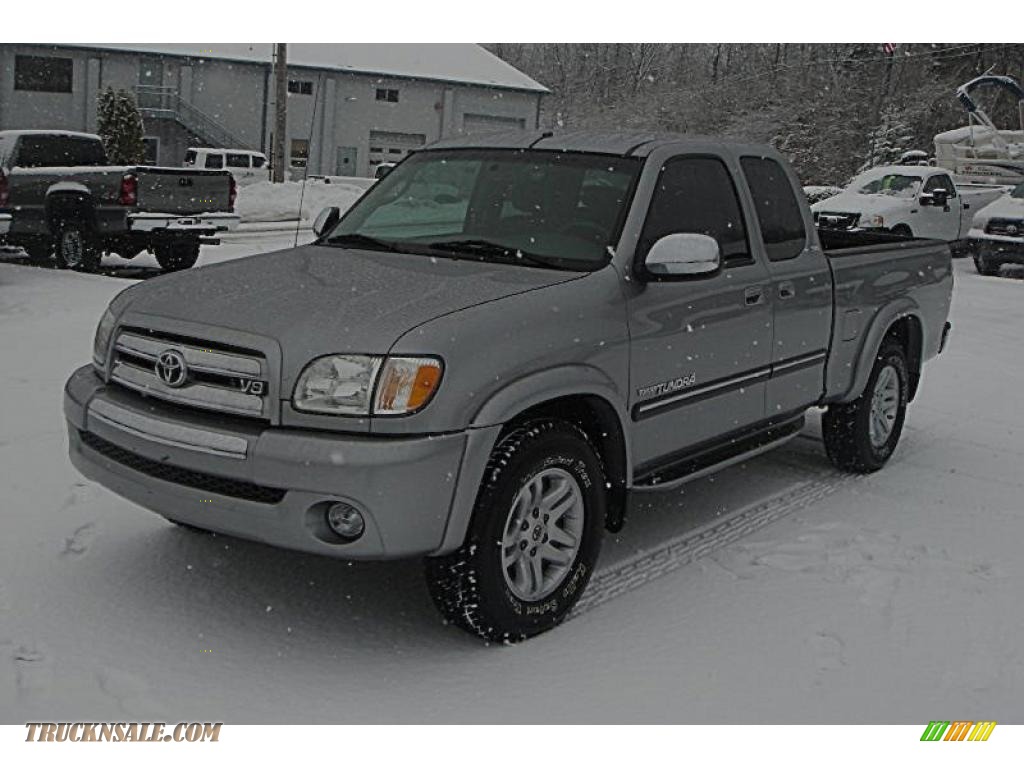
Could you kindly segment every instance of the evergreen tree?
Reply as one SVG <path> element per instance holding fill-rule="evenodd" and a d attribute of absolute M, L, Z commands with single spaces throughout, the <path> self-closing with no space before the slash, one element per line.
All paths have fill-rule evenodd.
<path fill-rule="evenodd" d="M 131 165 L 143 163 L 145 155 L 143 136 L 143 121 L 133 94 L 126 90 L 115 90 L 108 86 L 106 90 L 99 95 L 97 102 L 97 118 L 98 132 L 103 142 L 110 163 L 117 165 Z"/>

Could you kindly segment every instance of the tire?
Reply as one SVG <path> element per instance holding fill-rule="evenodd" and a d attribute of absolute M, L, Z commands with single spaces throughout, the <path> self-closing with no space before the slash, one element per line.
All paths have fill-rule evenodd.
<path fill-rule="evenodd" d="M 154 248 L 155 258 L 162 269 L 166 272 L 173 272 L 191 268 L 199 258 L 200 246 L 198 240 L 179 239 L 157 244 Z"/>
<path fill-rule="evenodd" d="M 85 272 L 93 272 L 98 268 L 101 255 L 86 226 L 80 220 L 68 220 L 60 224 L 57 230 L 55 253 L 58 266 L 68 269 Z"/>
<path fill-rule="evenodd" d="M 995 276 L 999 275 L 1001 267 L 1000 263 L 994 263 L 988 260 L 983 250 L 973 253 L 973 259 L 978 273 L 985 276 Z"/>
<path fill-rule="evenodd" d="M 858 473 L 870 473 L 882 468 L 890 458 L 900 438 L 907 410 L 909 373 L 905 352 L 902 346 L 893 339 L 886 339 L 881 346 L 863 394 L 852 403 L 831 405 L 822 420 L 824 441 L 827 454 L 832 463 L 841 470 Z M 873 429 L 872 422 L 877 416 L 886 427 Z"/>
<path fill-rule="evenodd" d="M 606 479 L 598 453 L 581 429 L 567 422 L 547 419 L 529 422 L 509 432 L 493 450 L 484 475 L 465 542 L 454 554 L 426 560 L 426 577 L 433 601 L 447 621 L 488 641 L 517 642 L 554 628 L 565 618 L 588 584 L 599 554 L 607 508 Z M 545 511 L 563 510 L 551 520 Z M 560 553 L 555 559 L 545 561 L 544 554 Z"/>
<path fill-rule="evenodd" d="M 54 251 L 54 247 L 52 242 L 46 240 L 23 245 L 23 248 L 27 254 L 31 263 L 37 265 L 42 266 L 51 264 Z"/>

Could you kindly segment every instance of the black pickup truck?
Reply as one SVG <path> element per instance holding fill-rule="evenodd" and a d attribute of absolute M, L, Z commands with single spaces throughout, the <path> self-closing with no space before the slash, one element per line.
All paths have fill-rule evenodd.
<path fill-rule="evenodd" d="M 0 131 L 0 242 L 22 247 L 35 263 L 48 263 L 55 257 L 59 266 L 84 271 L 94 271 L 105 252 L 129 259 L 149 249 L 165 272 L 186 269 L 196 264 L 202 242 L 213 242 L 216 234 L 236 227 L 240 219 L 233 211 L 236 192 L 236 182 L 229 172 L 141 166 L 110 166 L 101 140 L 97 135 L 60 131 Z"/>

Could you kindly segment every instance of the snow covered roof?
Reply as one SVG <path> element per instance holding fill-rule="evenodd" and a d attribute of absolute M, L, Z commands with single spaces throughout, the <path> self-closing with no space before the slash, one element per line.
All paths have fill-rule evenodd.
<path fill-rule="evenodd" d="M 463 43 L 413 44 L 367 43 L 300 43 L 287 45 L 288 62 L 290 66 L 301 66 L 370 74 L 387 75 L 481 85 L 543 93 L 548 89 L 479 45 Z M 194 43 L 126 44 L 84 43 L 85 47 L 137 53 L 147 53 L 265 63 L 271 62 L 273 45 L 269 43 Z"/>

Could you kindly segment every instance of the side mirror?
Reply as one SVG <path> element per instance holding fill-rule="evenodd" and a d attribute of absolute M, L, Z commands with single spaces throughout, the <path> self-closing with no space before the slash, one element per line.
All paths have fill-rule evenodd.
<path fill-rule="evenodd" d="M 920 202 L 922 206 L 946 207 L 948 203 L 948 189 L 936 189 L 931 192 L 921 194 Z"/>
<path fill-rule="evenodd" d="M 342 213 L 338 207 L 332 206 L 323 209 L 316 218 L 313 224 L 313 230 L 316 236 L 320 237 L 332 229 L 339 222 Z"/>
<path fill-rule="evenodd" d="M 683 279 L 696 276 L 707 276 L 716 273 L 721 268 L 721 256 L 719 246 L 715 239 L 706 235 L 691 233 L 679 233 L 667 235 L 656 241 L 647 254 L 643 265 L 650 278 L 664 280 Z"/>

